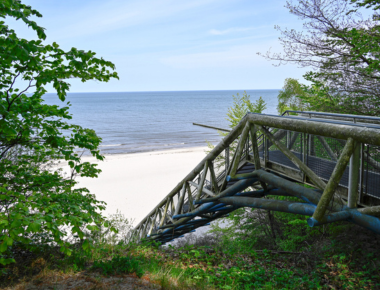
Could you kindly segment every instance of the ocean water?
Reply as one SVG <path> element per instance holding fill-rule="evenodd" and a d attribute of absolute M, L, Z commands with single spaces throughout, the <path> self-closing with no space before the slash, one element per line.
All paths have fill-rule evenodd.
<path fill-rule="evenodd" d="M 95 130 L 102 139 L 101 150 L 103 154 L 131 153 L 190 147 L 205 146 L 206 140 L 214 144 L 218 143 L 221 139 L 216 130 L 208 129 L 192 125 L 192 123 L 199 123 L 224 128 L 228 128 L 226 117 L 228 109 L 233 103 L 232 95 L 244 92 L 237 90 L 229 91 L 181 91 L 159 92 L 123 92 L 101 93 L 69 93 L 65 102 L 70 101 L 71 105 L 70 110 L 73 118 L 70 122 Z M 277 114 L 276 110 L 278 90 L 246 90 L 253 102 L 262 96 L 268 105 L 264 113 Z M 45 94 L 46 103 L 51 104 L 66 105 L 60 102 L 55 94 Z"/>

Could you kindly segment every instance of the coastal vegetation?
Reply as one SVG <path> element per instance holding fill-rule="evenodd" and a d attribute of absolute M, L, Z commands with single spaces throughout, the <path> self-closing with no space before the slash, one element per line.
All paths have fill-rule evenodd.
<path fill-rule="evenodd" d="M 378 0 L 337 0 L 302 1 L 289 1 L 285 4 L 290 13 L 304 21 L 302 31 L 291 29 L 286 29 L 276 26 L 277 30 L 281 33 L 280 42 L 283 48 L 283 53 L 273 53 L 269 51 L 265 54 L 260 54 L 272 61 L 276 61 L 276 65 L 291 63 L 311 69 L 304 77 L 311 85 L 301 85 L 290 78 L 285 83 L 285 92 L 292 89 L 296 97 L 288 101 L 288 107 L 296 105 L 301 109 L 307 108 L 311 110 L 318 111 L 379 116 L 380 100 L 379 82 L 380 78 L 380 53 L 379 42 L 380 38 L 379 11 Z M 366 17 L 359 13 L 362 9 L 368 16 Z"/>
<path fill-rule="evenodd" d="M 100 172 L 95 165 L 81 161 L 80 149 L 86 149 L 99 160 L 103 159 L 98 149 L 101 139 L 91 130 L 67 122 L 71 117 L 66 107 L 44 105 L 43 98 L 47 84 L 52 84 L 63 102 L 69 87 L 68 78 L 76 77 L 84 81 L 93 79 L 104 81 L 117 77 L 112 63 L 95 57 L 95 53 L 75 49 L 65 52 L 56 44 L 44 44 L 45 30 L 30 20 L 31 16 L 42 17 L 37 11 L 17 0 L 0 1 L 0 16 L 19 19 L 35 31 L 39 40 L 33 41 L 18 38 L 16 33 L 1 21 L 0 58 L 2 65 L 0 112 L 0 231 L 0 285 L 11 287 L 17 283 L 21 288 L 61 288 L 74 286 L 80 289 L 117 289 L 132 281 L 127 277 L 136 277 L 148 283 L 138 287 L 167 289 L 380 289 L 379 237 L 367 230 L 348 223 L 333 224 L 312 228 L 308 227 L 304 216 L 253 209 L 239 209 L 223 220 L 226 225 L 214 224 L 210 233 L 202 237 L 191 235 L 177 245 L 162 246 L 154 243 L 128 244 L 125 238 L 132 225 L 120 212 L 105 219 L 99 212 L 105 206 L 85 189 L 75 187 L 75 175 L 96 177 Z M 284 31 L 285 56 L 267 54 L 267 58 L 313 66 L 316 70 L 304 76 L 312 85 L 303 85 L 291 78 L 287 79 L 279 97 L 278 109 L 281 114 L 287 109 L 378 115 L 378 36 L 379 28 L 370 21 L 361 24 L 350 17 L 359 6 L 378 11 L 377 1 L 366 0 L 353 2 L 354 6 L 345 1 L 298 1 L 298 5 L 287 4 L 292 13 L 309 21 L 306 27 L 316 31 L 308 38 L 293 31 Z M 226 115 L 233 128 L 247 112 L 262 113 L 266 106 L 262 98 L 255 102 L 246 93 L 233 97 L 234 103 Z M 66 177 L 56 166 L 59 160 L 65 160 L 73 171 Z M 349 26 L 345 27 L 333 21 L 338 16 Z M 300 43 L 309 45 L 317 50 L 311 51 Z M 321 24 L 328 20 L 328 28 Z M 299 53 L 290 54 L 291 49 Z"/>
<path fill-rule="evenodd" d="M 21 245 L 27 249 L 33 249 L 38 244 L 56 244 L 64 254 L 70 255 L 72 242 L 80 243 L 84 250 L 90 250 L 92 243 L 87 234 L 98 230 L 98 226 L 107 223 L 99 212 L 105 207 L 104 202 L 97 201 L 94 195 L 90 194 L 86 188 L 76 188 L 75 176 L 97 177 L 99 171 L 94 164 L 81 161 L 81 150 L 88 150 L 97 160 L 102 160 L 98 147 L 101 141 L 94 131 L 68 122 L 72 118 L 69 112 L 69 102 L 63 107 L 45 104 L 43 98 L 48 86 L 52 86 L 63 103 L 70 86 L 69 79 L 77 78 L 84 82 L 90 80 L 107 81 L 118 76 L 112 63 L 96 57 L 94 52 L 73 48 L 68 51 L 62 50 L 57 43 L 48 44 L 44 42 L 46 35 L 44 29 L 31 19 L 42 16 L 39 12 L 17 0 L 1 0 L 0 5 L 0 16 L 4 19 L 8 17 L 21 21 L 36 33 L 38 40 L 29 40 L 18 37 L 17 33 L 2 21 L 0 23 L 0 60 L 1 66 L 0 89 L 0 244 L 0 265 L 6 265 L 15 262 L 14 249 Z M 57 165 L 60 160 L 67 162 L 72 172 L 66 177 Z"/>

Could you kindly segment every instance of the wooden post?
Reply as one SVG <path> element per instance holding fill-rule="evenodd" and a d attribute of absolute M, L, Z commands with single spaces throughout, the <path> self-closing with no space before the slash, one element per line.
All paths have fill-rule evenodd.
<path fill-rule="evenodd" d="M 215 193 L 218 194 L 219 192 L 218 184 L 217 182 L 217 178 L 214 170 L 214 166 L 212 161 L 208 161 L 209 163 L 210 177 L 211 185 L 211 192 L 213 189 Z"/>
<path fill-rule="evenodd" d="M 255 170 L 257 170 L 261 169 L 261 165 L 260 160 L 258 147 L 257 140 L 257 134 L 256 134 L 258 129 L 257 126 L 256 126 L 252 124 L 250 127 L 250 131 L 252 147 L 254 162 L 255 166 Z M 260 181 L 261 187 L 265 190 L 267 189 L 266 185 L 264 182 Z"/>
<path fill-rule="evenodd" d="M 307 156 L 308 150 L 307 151 L 308 139 L 308 134 L 304 133 L 302 134 L 303 138 L 303 145 L 302 160 L 305 165 L 308 166 L 308 160 Z M 303 182 L 306 182 L 306 175 L 303 171 L 302 174 Z"/>
<path fill-rule="evenodd" d="M 260 126 L 257 127 L 278 147 L 278 149 L 285 155 L 299 168 L 303 171 L 318 188 L 323 189 L 325 188 L 326 184 L 309 168 L 296 156 L 287 148 L 282 143 L 277 141 L 272 135 L 270 132 L 269 132 L 264 128 Z"/>
<path fill-rule="evenodd" d="M 154 227 L 156 220 L 158 212 L 158 209 L 156 209 L 156 212 L 153 218 L 151 226 L 149 231 L 148 234 L 150 236 Z"/>
<path fill-rule="evenodd" d="M 228 146 L 225 150 L 225 167 L 226 177 L 228 173 L 228 171 L 227 173 L 229 166 L 229 160 L 230 156 L 229 151 L 230 153 L 230 147 Z"/>
<path fill-rule="evenodd" d="M 204 184 L 206 178 L 208 167 L 208 162 L 205 162 L 202 176 L 199 184 L 198 191 L 196 198 L 196 200 L 199 200 L 201 195 Z"/>
<path fill-rule="evenodd" d="M 182 187 L 181 194 L 179 199 L 175 210 L 174 215 L 177 215 L 181 209 L 183 205 L 185 194 L 186 196 L 186 182 L 184 182 Z"/>
<path fill-rule="evenodd" d="M 322 221 L 326 210 L 333 196 L 347 165 L 354 150 L 355 141 L 351 138 L 348 138 L 347 142 L 338 161 L 330 178 L 320 199 L 317 206 L 312 218 L 320 222 Z"/>
<path fill-rule="evenodd" d="M 160 228 L 163 224 L 165 220 L 167 213 L 169 205 L 169 199 L 168 197 L 165 205 L 165 207 L 160 223 L 160 226 L 159 224 Z"/>
<path fill-rule="evenodd" d="M 292 149 L 290 147 L 290 142 L 291 134 L 289 133 L 292 133 L 288 130 L 285 132 L 287 132 L 286 135 L 287 133 L 286 137 L 287 135 L 286 139 L 287 137 L 286 141 L 286 145 L 288 149 Z"/>
<path fill-rule="evenodd" d="M 264 145 L 264 165 L 265 169 L 267 167 L 267 163 L 269 158 L 268 157 L 268 140 L 267 136 L 264 136 L 264 141 L 263 139 Z"/>
<path fill-rule="evenodd" d="M 349 178 L 348 199 L 348 207 L 351 208 L 355 208 L 357 207 L 358 199 L 358 188 L 359 184 L 360 166 L 360 154 L 361 144 L 359 143 L 360 144 L 355 144 L 355 149 L 350 159 L 349 174 Z"/>
<path fill-rule="evenodd" d="M 248 135 L 250 124 L 247 122 L 240 137 L 240 138 L 235 154 L 235 156 L 230 174 L 232 176 L 234 176 L 236 173 L 238 166 L 240 162 L 241 156 L 242 155 L 246 140 Z"/>
<path fill-rule="evenodd" d="M 314 135 L 310 135 L 309 133 L 309 138 L 308 153 L 309 156 L 314 156 L 315 154 L 315 139 Z"/>
<path fill-rule="evenodd" d="M 364 145 L 363 143 L 359 143 L 360 145 L 360 190 L 359 201 L 362 202 L 364 191 L 364 187 L 363 189 L 364 181 L 363 183 L 364 177 Z"/>
<path fill-rule="evenodd" d="M 188 199 L 190 210 L 191 211 L 195 210 L 194 209 L 194 207 L 193 200 L 190 186 L 186 181 L 186 186 L 188 194 Z"/>

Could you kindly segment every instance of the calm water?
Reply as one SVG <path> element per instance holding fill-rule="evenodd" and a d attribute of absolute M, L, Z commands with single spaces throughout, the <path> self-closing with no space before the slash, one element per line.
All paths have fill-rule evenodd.
<path fill-rule="evenodd" d="M 72 122 L 86 128 L 94 129 L 103 140 L 101 148 L 103 154 L 128 153 L 188 147 L 204 146 L 206 140 L 214 144 L 218 143 L 222 139 L 216 131 L 192 125 L 193 122 L 211 125 L 223 128 L 228 128 L 228 123 L 225 119 L 228 109 L 233 103 L 232 96 L 238 92 L 242 95 L 243 91 L 233 90 L 229 91 L 189 91 L 167 92 L 131 92 L 109 93 L 69 93 L 67 99 L 72 104 L 70 111 L 73 116 Z M 278 90 L 247 90 L 253 101 L 262 96 L 267 104 L 267 110 L 263 113 L 276 114 L 277 98 Z M 48 104 L 56 104 L 65 105 L 60 102 L 55 94 L 47 94 L 45 99 Z"/>

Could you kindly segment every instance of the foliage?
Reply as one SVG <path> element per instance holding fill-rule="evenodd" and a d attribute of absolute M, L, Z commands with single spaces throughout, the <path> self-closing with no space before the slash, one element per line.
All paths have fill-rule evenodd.
<path fill-rule="evenodd" d="M 266 108 L 266 103 L 261 96 L 256 101 L 252 102 L 249 95 L 245 92 L 241 95 L 238 93 L 232 96 L 233 100 L 233 104 L 228 110 L 226 119 L 229 123 L 229 128 L 234 128 L 240 121 L 248 112 L 255 113 L 262 113 Z M 215 159 L 215 166 L 217 170 L 225 165 L 225 160 L 224 156 L 220 155 Z M 236 149 L 237 143 L 239 141 L 234 141 L 230 146 L 230 156 L 232 156 Z M 206 141 L 210 152 L 214 147 L 212 144 Z M 225 132 L 219 132 L 220 136 L 225 136 L 229 133 Z"/>
<path fill-rule="evenodd" d="M 18 251 L 17 263 L 1 268 L 0 287 L 15 285 L 18 279 L 30 281 L 30 285 L 42 285 L 48 283 L 51 273 L 59 273 L 65 280 L 69 277 L 76 282 L 81 274 L 88 282 L 95 280 L 96 288 L 101 288 L 99 282 L 106 279 L 102 276 L 114 275 L 113 278 L 120 277 L 126 273 L 135 273 L 137 277 L 144 274 L 143 279 L 159 285 L 163 289 L 347 289 L 377 289 L 380 285 L 379 272 L 380 260 L 376 257 L 380 246 L 380 238 L 375 234 L 355 225 L 332 226 L 329 230 L 321 228 L 322 233 L 317 235 L 317 243 L 309 238 L 302 240 L 298 230 L 284 233 L 283 239 L 296 246 L 288 247 L 288 251 L 281 251 L 281 246 L 275 250 L 263 239 L 253 246 L 236 236 L 227 243 L 221 242 L 220 236 L 213 239 L 214 243 L 203 244 L 185 244 L 179 247 L 170 245 L 161 247 L 154 243 L 129 244 L 101 242 L 107 240 L 101 237 L 96 246 L 87 252 L 77 245 L 71 245 L 73 254 L 69 256 L 63 255 L 55 246 L 41 245 L 39 251 L 29 252 L 25 249 Z"/>
<path fill-rule="evenodd" d="M 104 261 L 95 261 L 91 269 L 100 269 L 103 275 L 107 275 L 124 274 L 128 274 L 135 273 L 138 277 L 142 277 L 145 271 L 141 267 L 137 258 L 130 256 L 124 257 L 116 256 L 111 259 L 113 260 L 102 262 Z"/>
<path fill-rule="evenodd" d="M 285 81 L 283 88 L 279 93 L 278 97 L 278 104 L 277 109 L 280 115 L 286 111 L 286 110 L 303 111 L 308 109 L 308 105 L 303 101 L 302 97 L 308 98 L 309 96 L 303 89 L 301 84 L 296 79 L 288 78 Z"/>
<path fill-rule="evenodd" d="M 380 48 L 378 44 L 380 40 L 380 29 L 378 13 L 374 11 L 376 17 L 369 17 L 365 19 L 358 11 L 361 6 L 376 9 L 376 1 L 352 1 L 357 4 L 355 10 L 350 1 L 343 0 L 333 1 L 329 0 L 313 1 L 306 1 L 302 0 L 295 3 L 289 1 L 286 6 L 292 14 L 304 21 L 304 28 L 302 32 L 291 29 L 283 29 L 276 27 L 282 34 L 280 41 L 284 49 L 284 53 L 273 53 L 269 52 L 264 56 L 269 59 L 279 61 L 278 65 L 289 63 L 295 63 L 302 67 L 308 67 L 314 69 L 303 76 L 312 83 L 307 93 L 313 96 L 307 99 L 318 107 L 319 97 L 323 104 L 319 109 L 339 113 L 348 113 L 372 115 L 380 115 L 380 92 L 379 87 L 380 73 Z"/>
<path fill-rule="evenodd" d="M 85 188 L 75 188 L 75 175 L 87 177 L 96 177 L 100 171 L 94 163 L 82 162 L 78 149 L 87 150 L 99 160 L 103 159 L 99 152 L 98 146 L 101 141 L 94 131 L 66 122 L 71 119 L 68 109 L 69 103 L 64 107 L 44 104 L 43 96 L 46 92 L 46 86 L 52 84 L 60 100 L 64 101 L 70 85 L 68 79 L 79 78 L 83 82 L 93 79 L 106 82 L 112 78 L 117 78 L 117 74 L 112 71 L 115 67 L 112 63 L 96 57 L 94 52 L 75 49 L 67 51 L 60 49 L 58 43 L 46 44 L 42 41 L 46 38 L 44 29 L 31 20 L 30 16 L 43 17 L 39 12 L 16 0 L 9 0 L 0 2 L 0 14 L 2 18 L 11 17 L 22 21 L 37 33 L 38 40 L 27 40 L 18 37 L 15 31 L 8 27 L 4 21 L 0 22 L 0 61 L 1 65 L 0 88 L 0 241 L 0 253 L 4 253 L 16 242 L 31 246 L 37 243 L 53 243 L 60 246 L 61 250 L 68 255 L 72 252 L 66 239 L 71 232 L 74 239 L 81 242 L 83 249 L 88 250 L 92 241 L 84 238 L 86 231 L 98 231 L 96 224 L 103 224 L 104 220 L 99 212 L 104 208 L 104 202 L 100 202 Z M 57 166 L 57 160 L 65 160 L 71 168 L 71 174 L 66 178 Z M 0 264 L 11 263 L 15 260 L 4 254 L 0 256 Z"/>
<path fill-rule="evenodd" d="M 233 105 L 228 110 L 227 116 L 228 116 L 227 120 L 230 128 L 234 128 L 240 121 L 248 112 L 257 113 L 262 113 L 266 108 L 266 103 L 260 95 L 259 99 L 254 102 L 250 101 L 250 96 L 245 91 L 241 97 L 238 92 L 237 94 L 232 96 L 233 98 Z"/>

